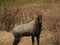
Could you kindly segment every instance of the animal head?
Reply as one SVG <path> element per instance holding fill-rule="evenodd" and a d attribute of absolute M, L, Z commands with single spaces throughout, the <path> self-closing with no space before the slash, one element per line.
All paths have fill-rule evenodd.
<path fill-rule="evenodd" d="M 42 15 L 38 15 L 37 20 L 38 24 L 41 24 L 42 22 Z"/>

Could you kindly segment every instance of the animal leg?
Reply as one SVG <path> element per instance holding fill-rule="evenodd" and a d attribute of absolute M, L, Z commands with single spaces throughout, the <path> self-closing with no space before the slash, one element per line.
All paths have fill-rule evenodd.
<path fill-rule="evenodd" d="M 36 36 L 37 44 L 39 45 L 39 36 Z"/>
<path fill-rule="evenodd" d="M 13 43 L 13 45 L 18 45 L 19 41 L 20 41 L 18 37 L 17 39 L 15 36 L 15 39 Z"/>
<path fill-rule="evenodd" d="M 34 45 L 34 36 L 32 36 L 32 45 Z"/>

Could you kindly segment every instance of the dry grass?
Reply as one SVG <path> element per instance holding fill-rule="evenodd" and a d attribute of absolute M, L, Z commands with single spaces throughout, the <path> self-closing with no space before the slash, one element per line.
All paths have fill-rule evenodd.
<path fill-rule="evenodd" d="M 10 29 L 9 30 L 12 30 L 13 29 L 14 25 L 16 26 L 20 24 L 26 23 L 36 18 L 38 14 L 43 14 L 43 21 L 42 22 L 43 22 L 42 31 L 40 36 L 42 37 L 40 38 L 40 43 L 41 45 L 60 45 L 60 37 L 59 34 L 60 34 L 60 3 L 41 3 L 41 4 L 27 4 L 27 5 L 21 5 L 21 6 L 18 5 L 19 6 L 7 7 L 7 8 L 0 8 L 0 14 L 1 16 L 0 16 L 0 20 L 6 19 L 5 20 L 9 20 L 10 19 L 11 21 Z M 32 43 L 31 43 L 31 37 L 23 37 L 20 42 L 19 45 L 32 45 Z M 6 30 L 8 26 L 5 25 L 4 23 L 2 23 L 2 28 L 1 28 L 2 30 Z M 34 44 L 37 45 L 37 43 Z M 12 24 L 14 24 L 13 26 Z M 5 43 L 4 45 L 6 45 Z M 5 39 L 8 40 L 8 39 Z M 8 18 L 8 17 L 10 17 Z M 6 27 L 4 28 L 4 27 Z M 15 17 L 14 17 L 15 16 Z M 13 17 L 14 17 L 14 18 Z M 8 21 L 9 22 L 9 21 Z M 8 24 L 9 24 L 9 23 Z M 1 25 L 1 24 L 0 24 Z M 2 34 L 3 35 L 3 34 Z M 1 36 L 1 35 L 0 35 Z M 1 37 L 0 37 L 1 38 Z M 7 43 L 8 44 L 8 43 Z"/>
<path fill-rule="evenodd" d="M 12 45 L 14 40 L 13 34 L 9 33 L 5 31 L 0 31 L 0 45 Z"/>

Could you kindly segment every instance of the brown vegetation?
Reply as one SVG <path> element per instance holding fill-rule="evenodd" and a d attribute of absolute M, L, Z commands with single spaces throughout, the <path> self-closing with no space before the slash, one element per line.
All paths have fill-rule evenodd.
<path fill-rule="evenodd" d="M 9 33 L 5 31 L 0 31 L 0 45 L 12 45 L 14 40 L 13 34 Z"/>
<path fill-rule="evenodd" d="M 43 25 L 41 35 L 40 41 L 41 45 L 59 45 L 60 43 L 60 35 L 59 37 L 60 31 L 60 3 L 45 3 L 41 4 L 30 4 L 24 5 L 18 6 L 20 5 L 11 7 L 4 8 L 0 8 L 0 21 L 1 19 L 0 24 L 0 30 L 12 30 L 14 26 L 16 26 L 20 24 L 26 23 L 32 20 L 37 17 L 38 14 L 42 14 L 43 16 Z M 22 38 L 20 43 L 18 44 L 23 45 L 31 45 L 31 41 L 30 37 L 26 37 L 28 38 L 25 37 L 23 38 Z M 2 24 L 2 22 L 3 22 L 3 23 Z M 5 45 L 5 44 L 4 43 L 4 45 Z"/>

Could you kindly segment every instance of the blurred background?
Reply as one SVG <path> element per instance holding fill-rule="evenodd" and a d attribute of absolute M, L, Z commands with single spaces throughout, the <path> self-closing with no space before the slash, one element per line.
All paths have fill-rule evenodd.
<path fill-rule="evenodd" d="M 0 45 L 12 45 L 12 44 L 14 40 L 13 35 L 11 33 L 7 33 L 9 32 L 12 31 L 15 26 L 19 26 L 18 25 L 27 23 L 36 18 L 39 14 L 43 15 L 42 23 L 43 27 L 42 25 L 42 31 L 40 37 L 40 44 L 43 45 L 60 45 L 60 0 L 0 0 Z M 23 37 L 18 45 L 32 45 L 31 38 L 32 37 Z M 37 45 L 36 41 L 35 44 L 36 45 Z M 4 31 L 9 31 L 7 32 Z"/>

